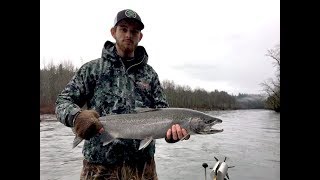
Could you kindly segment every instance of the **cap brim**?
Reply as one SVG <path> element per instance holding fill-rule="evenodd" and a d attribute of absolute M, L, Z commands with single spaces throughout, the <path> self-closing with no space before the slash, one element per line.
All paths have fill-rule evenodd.
<path fill-rule="evenodd" d="M 132 18 L 122 18 L 124 19 L 119 20 L 114 26 L 118 25 L 119 23 L 120 22 L 124 20 L 129 20 L 137 22 L 139 25 L 139 30 L 143 30 L 144 28 L 144 24 L 140 21 L 136 19 Z"/>

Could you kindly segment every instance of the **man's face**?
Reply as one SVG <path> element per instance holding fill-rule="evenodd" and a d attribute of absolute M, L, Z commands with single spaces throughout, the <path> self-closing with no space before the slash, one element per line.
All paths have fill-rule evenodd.
<path fill-rule="evenodd" d="M 136 48 L 138 44 L 142 38 L 142 34 L 140 30 L 139 29 L 139 25 L 138 23 L 134 21 L 123 20 L 119 22 L 117 26 L 111 29 L 112 36 L 113 36 L 116 41 L 116 43 L 121 50 L 126 54 L 132 53 Z"/>

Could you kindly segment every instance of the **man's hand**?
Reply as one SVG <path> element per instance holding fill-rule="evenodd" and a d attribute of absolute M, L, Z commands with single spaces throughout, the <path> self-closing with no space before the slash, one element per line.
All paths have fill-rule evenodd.
<path fill-rule="evenodd" d="M 173 125 L 170 129 L 169 128 L 166 134 L 166 138 L 165 138 L 167 142 L 171 143 L 176 142 L 186 136 L 188 136 L 184 139 L 187 140 L 190 138 L 190 134 L 189 136 L 187 132 L 184 128 L 181 128 L 179 124 L 177 124 Z"/>
<path fill-rule="evenodd" d="M 99 114 L 94 110 L 83 110 L 83 111 L 79 113 L 75 120 L 74 125 L 76 134 L 80 137 L 87 140 L 89 139 L 98 133 L 101 133 L 103 130 L 103 126 L 99 120 Z"/>

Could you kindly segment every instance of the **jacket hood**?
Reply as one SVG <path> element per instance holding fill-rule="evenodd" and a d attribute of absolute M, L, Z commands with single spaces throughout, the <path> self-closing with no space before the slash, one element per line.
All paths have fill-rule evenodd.
<path fill-rule="evenodd" d="M 111 60 L 112 61 L 116 61 L 121 57 L 117 55 L 116 50 L 115 43 L 114 43 L 110 41 L 106 41 L 103 47 L 102 52 L 102 58 Z M 147 64 L 148 60 L 148 55 L 144 47 L 142 46 L 137 46 L 137 47 L 134 54 L 135 54 L 135 62 L 140 64 L 143 65 Z M 107 58 L 108 56 L 113 58 Z M 142 61 L 144 62 L 141 62 Z"/>

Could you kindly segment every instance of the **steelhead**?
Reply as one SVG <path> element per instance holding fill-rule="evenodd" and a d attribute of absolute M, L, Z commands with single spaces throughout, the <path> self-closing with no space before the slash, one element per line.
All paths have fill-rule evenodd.
<path fill-rule="evenodd" d="M 222 120 L 214 117 L 208 114 L 195 110 L 184 108 L 158 108 L 154 109 L 150 108 L 138 108 L 134 113 L 126 114 L 116 114 L 104 116 L 100 117 L 99 119 L 103 125 L 104 131 L 101 135 L 101 142 L 105 145 L 109 143 L 118 138 L 129 139 L 140 139 L 142 140 L 139 147 L 139 150 L 144 148 L 148 146 L 150 142 L 154 139 L 158 139 L 165 138 L 167 130 L 175 124 L 179 124 L 182 128 L 186 129 L 189 135 L 198 134 L 206 135 L 209 134 L 213 134 L 223 132 L 223 129 L 215 129 L 211 127 L 217 124 L 222 123 Z M 73 143 L 73 147 L 75 147 L 83 140 L 79 137 L 75 137 Z"/>

